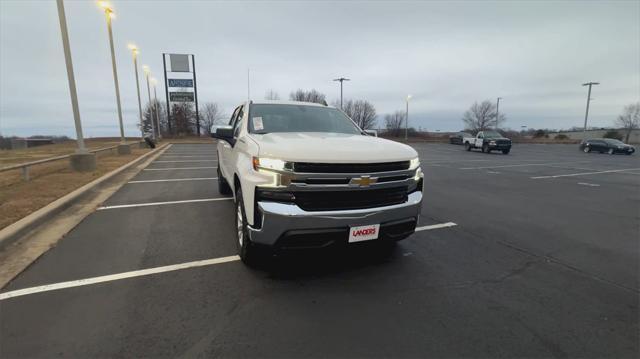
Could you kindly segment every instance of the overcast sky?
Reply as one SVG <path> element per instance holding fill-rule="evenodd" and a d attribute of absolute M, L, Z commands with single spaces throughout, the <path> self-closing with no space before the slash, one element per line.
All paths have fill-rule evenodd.
<path fill-rule="evenodd" d="M 314 88 L 326 94 L 330 102 L 339 98 L 339 85 L 331 80 L 342 75 L 353 80 L 345 83 L 345 98 L 366 99 L 375 105 L 381 123 L 384 114 L 404 109 L 406 94 L 413 94 L 410 106 L 410 124 L 427 130 L 460 130 L 462 113 L 475 101 L 503 97 L 500 108 L 507 116 L 506 127 L 563 128 L 582 125 L 586 98 L 585 81 L 602 82 L 593 90 L 589 124 L 609 127 L 625 105 L 640 100 L 640 1 L 557 1 L 365 2 L 291 2 L 123 1 L 112 1 L 117 15 L 113 25 L 126 135 L 138 136 L 134 67 L 126 44 L 132 40 L 141 48 L 140 63 L 149 64 L 156 77 L 162 79 L 162 53 L 195 53 L 200 102 L 218 102 L 227 114 L 247 97 L 247 68 L 251 69 L 251 98 L 262 99 L 269 88 L 286 98 L 291 90 Z M 0 0 L 0 132 L 4 135 L 74 135 L 74 128 L 55 1 Z M 82 120 L 86 136 L 118 136 L 117 115 L 105 18 L 94 1 L 69 1 L 65 1 Z M 161 79 L 157 95 L 165 97 Z"/>

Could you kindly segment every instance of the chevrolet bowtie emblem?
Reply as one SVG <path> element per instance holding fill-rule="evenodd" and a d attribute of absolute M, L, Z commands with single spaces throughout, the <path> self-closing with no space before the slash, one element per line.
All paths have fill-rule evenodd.
<path fill-rule="evenodd" d="M 367 187 L 377 182 L 378 178 L 374 177 L 373 178 L 369 176 L 362 176 L 358 178 L 352 178 L 350 182 L 351 185 L 355 185 L 361 187 Z"/>

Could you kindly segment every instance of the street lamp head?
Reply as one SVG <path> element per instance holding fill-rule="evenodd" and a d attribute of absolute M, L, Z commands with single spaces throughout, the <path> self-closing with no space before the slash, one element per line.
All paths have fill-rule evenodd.
<path fill-rule="evenodd" d="M 407 94 L 406 100 L 409 101 L 412 97 L 413 96 L 409 94 L 408 96 Z"/>
<path fill-rule="evenodd" d="M 150 73 L 150 69 L 149 66 L 145 65 L 142 66 L 142 67 L 145 74 L 148 75 Z"/>
<path fill-rule="evenodd" d="M 151 85 L 155 86 L 157 83 L 157 82 L 156 78 L 152 77 L 151 76 L 150 81 Z"/>
<path fill-rule="evenodd" d="M 140 52 L 139 51 L 136 45 L 132 43 L 129 43 L 127 46 L 132 52 L 136 53 Z"/>
<path fill-rule="evenodd" d="M 582 84 L 582 86 L 597 85 L 601 84 L 598 82 L 590 82 Z"/>
<path fill-rule="evenodd" d="M 113 8 L 109 2 L 107 1 L 98 1 L 98 5 L 104 10 L 106 14 L 110 16 L 112 18 L 116 17 L 115 16 L 113 9 Z"/>

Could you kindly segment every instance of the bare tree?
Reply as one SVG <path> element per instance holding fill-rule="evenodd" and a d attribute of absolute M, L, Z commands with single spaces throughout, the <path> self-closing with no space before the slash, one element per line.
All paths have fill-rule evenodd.
<path fill-rule="evenodd" d="M 628 142 L 632 131 L 636 129 L 640 128 L 640 102 L 636 102 L 625 107 L 622 114 L 618 116 L 615 122 L 616 126 L 620 127 L 626 131 L 625 142 Z"/>
<path fill-rule="evenodd" d="M 265 94 L 265 100 L 280 100 L 280 96 L 279 95 L 275 90 L 271 89 L 269 89 Z"/>
<path fill-rule="evenodd" d="M 195 112 L 192 103 L 188 102 L 174 103 L 171 109 L 171 116 L 172 122 L 175 127 L 174 130 L 177 135 L 189 135 L 195 133 Z"/>
<path fill-rule="evenodd" d="M 493 128 L 497 128 L 506 120 L 506 116 L 504 113 L 500 113 L 499 118 L 496 118 L 497 112 L 496 106 L 493 102 L 486 100 L 479 104 L 476 101 L 464 114 L 462 120 L 465 124 L 466 128 L 473 131 L 481 131 Z"/>
<path fill-rule="evenodd" d="M 317 103 L 326 105 L 327 104 L 325 95 L 321 93 L 314 89 L 307 91 L 299 89 L 294 92 L 290 92 L 290 100 L 294 101 L 309 102 Z"/>
<path fill-rule="evenodd" d="M 224 115 L 218 104 L 213 102 L 208 102 L 203 105 L 203 107 L 200 111 L 200 117 L 202 125 L 206 134 L 209 135 L 211 134 L 211 128 L 213 125 L 222 124 L 223 122 Z"/>
<path fill-rule="evenodd" d="M 344 101 L 342 110 L 362 129 L 373 129 L 377 123 L 377 116 L 375 108 L 372 104 L 365 100 L 355 100 L 349 99 Z M 335 103 L 334 106 L 339 108 L 339 103 Z"/>
<path fill-rule="evenodd" d="M 400 136 L 404 127 L 404 122 L 406 117 L 406 112 L 402 111 L 397 111 L 392 114 L 387 114 L 384 119 L 387 132 L 392 136 L 396 137 Z"/>

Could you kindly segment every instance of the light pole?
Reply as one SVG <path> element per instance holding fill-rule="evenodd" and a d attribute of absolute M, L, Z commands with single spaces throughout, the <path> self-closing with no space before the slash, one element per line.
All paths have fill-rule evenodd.
<path fill-rule="evenodd" d="M 71 167 L 77 171 L 93 171 L 96 167 L 96 161 L 95 154 L 88 152 L 85 146 L 80 116 L 78 103 L 77 94 L 68 34 L 63 0 L 56 0 L 62 40 L 68 78 L 69 88 L 78 146 L 76 153 L 70 156 Z"/>
<path fill-rule="evenodd" d="M 126 141 L 124 135 L 121 104 L 120 98 L 119 83 L 118 79 L 113 38 L 112 29 L 112 20 L 115 16 L 113 9 L 107 1 L 100 1 L 99 3 L 100 7 L 104 10 L 107 24 L 108 33 L 111 56 L 112 67 L 114 82 L 118 114 L 120 133 L 120 144 L 118 147 L 118 154 L 128 154 L 132 152 L 128 145 L 125 145 Z"/>
<path fill-rule="evenodd" d="M 152 127 L 153 138 L 156 139 L 156 130 L 152 114 L 151 107 L 150 87 L 149 78 L 150 74 L 150 70 L 149 66 L 145 65 L 143 65 L 143 69 L 146 79 L 147 88 L 148 92 L 148 97 L 150 113 L 150 120 Z"/>
<path fill-rule="evenodd" d="M 496 119 L 496 129 L 495 127 L 496 131 L 498 129 L 499 117 L 499 104 L 502 97 L 497 97 L 497 102 Z"/>
<path fill-rule="evenodd" d="M 139 78 L 138 73 L 137 58 L 139 51 L 135 44 L 129 44 L 128 47 L 132 52 L 133 59 L 135 72 L 136 86 L 139 111 L 140 128 L 141 132 L 141 138 L 144 138 L 143 115 L 142 114 L 141 101 L 139 85 Z"/>
<path fill-rule="evenodd" d="M 591 100 L 591 93 L 592 85 L 598 85 L 601 83 L 595 82 L 590 82 L 582 84 L 582 86 L 588 86 L 588 93 L 586 107 L 585 117 L 583 131 L 583 140 L 587 140 L 586 139 L 587 122 L 589 110 L 589 104 Z"/>
<path fill-rule="evenodd" d="M 342 77 L 332 80 L 335 81 L 339 81 L 340 83 L 340 107 L 342 110 L 343 106 L 343 82 L 346 81 L 350 81 L 350 79 Z"/>
<path fill-rule="evenodd" d="M 406 109 L 405 128 L 405 140 L 409 141 L 408 140 L 408 127 L 409 109 L 409 101 L 412 97 L 412 95 L 407 95 L 406 100 Z"/>
<path fill-rule="evenodd" d="M 161 127 L 159 121 L 159 114 L 157 97 L 157 93 L 156 89 L 157 81 L 153 76 L 150 80 L 152 85 L 153 85 L 154 91 L 154 103 L 155 111 L 156 123 L 158 130 L 158 139 L 162 139 L 161 131 Z"/>

